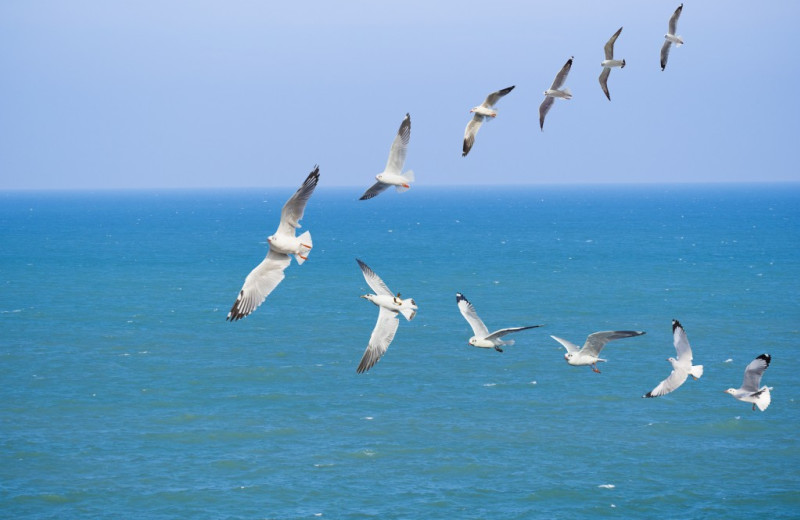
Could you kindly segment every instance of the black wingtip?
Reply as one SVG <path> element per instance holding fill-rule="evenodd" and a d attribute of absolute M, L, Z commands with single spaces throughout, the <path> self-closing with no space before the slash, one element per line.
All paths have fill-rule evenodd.
<path fill-rule="evenodd" d="M 458 304 L 461 301 L 466 301 L 468 304 L 469 302 L 463 294 L 459 292 L 457 292 L 456 295 L 456 300 Z"/>
<path fill-rule="evenodd" d="M 767 354 L 769 353 L 765 353 L 760 355 L 755 359 L 759 359 L 764 360 L 768 368 L 771 361 L 771 355 Z"/>
<path fill-rule="evenodd" d="M 679 321 L 675 319 L 673 319 L 672 322 L 672 328 L 673 332 L 678 328 L 684 329 L 683 328 L 683 327 Z"/>
<path fill-rule="evenodd" d="M 657 396 L 652 395 L 651 391 L 650 393 L 649 391 L 648 393 L 642 396 L 642 398 L 653 398 Z"/>

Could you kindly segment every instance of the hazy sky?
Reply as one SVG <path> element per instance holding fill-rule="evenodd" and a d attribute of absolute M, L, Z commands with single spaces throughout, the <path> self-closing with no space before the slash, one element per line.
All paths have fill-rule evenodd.
<path fill-rule="evenodd" d="M 297 186 L 316 163 L 321 166 L 320 186 L 369 186 L 384 166 L 391 142 L 406 111 L 411 113 L 412 131 L 406 167 L 416 171 L 417 185 L 645 182 L 800 181 L 800 66 L 800 1 L 686 1 L 678 27 L 686 45 L 672 50 L 666 71 L 660 71 L 659 52 L 670 16 L 680 2 L 664 0 L 491 1 L 450 0 L 360 1 L 203 1 L 14 0 L 0 2 L 0 188 L 133 188 Z M 498 104 L 499 117 L 483 126 L 468 157 L 461 158 L 463 134 L 472 108 L 493 91 L 512 85 L 517 87 Z M 558 70 L 571 55 L 576 58 L 567 83 L 575 97 L 569 101 L 557 100 L 540 132 L 537 109 Z M 628 65 L 612 71 L 609 83 L 612 101 L 605 99 L 598 83 L 604 43 L 619 26 L 624 26 L 615 51 Z"/>

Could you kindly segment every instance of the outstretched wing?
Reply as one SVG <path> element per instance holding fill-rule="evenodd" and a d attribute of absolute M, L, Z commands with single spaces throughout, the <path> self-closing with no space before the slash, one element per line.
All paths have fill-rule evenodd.
<path fill-rule="evenodd" d="M 489 334 L 488 329 L 483 322 L 478 316 L 474 307 L 460 292 L 456 294 L 457 305 L 462 315 L 466 320 L 472 329 L 475 337 L 486 338 Z"/>
<path fill-rule="evenodd" d="M 362 373 L 368 370 L 376 363 L 380 360 L 387 350 L 396 333 L 399 323 L 395 312 L 380 307 L 378 319 L 375 327 L 372 332 L 368 345 L 357 368 L 357 373 Z"/>
<path fill-rule="evenodd" d="M 646 332 L 641 331 L 604 331 L 591 334 L 588 336 L 586 342 L 581 350 L 584 354 L 589 354 L 596 357 L 608 342 L 614 340 L 641 335 Z"/>
<path fill-rule="evenodd" d="M 226 320 L 233 322 L 251 314 L 266 298 L 285 277 L 284 271 L 290 263 L 290 256 L 270 250 L 264 260 L 248 274 L 236 300 L 227 316 Z"/>
<path fill-rule="evenodd" d="M 539 116 L 540 128 L 543 132 L 543 127 L 544 121 L 546 116 L 555 101 L 554 97 L 546 96 L 544 100 L 541 104 L 539 108 Z"/>
<path fill-rule="evenodd" d="M 610 74 L 611 69 L 607 67 L 604 67 L 599 77 L 599 82 L 603 91 L 607 97 L 610 102 L 610 94 L 607 85 L 607 81 Z"/>
<path fill-rule="evenodd" d="M 674 12 L 670 18 L 669 23 L 669 34 L 675 35 L 677 31 L 677 23 L 683 8 L 683 2 Z"/>
<path fill-rule="evenodd" d="M 516 87 L 512 85 L 512 86 L 499 90 L 488 95 L 484 101 L 481 106 L 487 108 L 491 108 L 503 97 L 513 90 Z"/>
<path fill-rule="evenodd" d="M 677 355 L 676 359 L 691 366 L 691 362 L 693 359 L 692 351 L 685 331 L 679 321 L 673 319 L 672 323 L 673 333 L 673 340 Z"/>
<path fill-rule="evenodd" d="M 611 37 L 606 43 L 604 47 L 605 59 L 609 60 L 613 59 L 614 45 L 622 30 L 621 26 Z"/>
<path fill-rule="evenodd" d="M 475 114 L 468 124 L 465 130 L 462 152 L 462 156 L 466 156 L 468 154 L 474 143 L 475 137 L 483 122 L 484 117 L 478 114 Z"/>
<path fill-rule="evenodd" d="M 385 169 L 385 173 L 390 173 L 401 174 L 404 163 L 406 158 L 408 145 L 410 140 L 410 134 L 411 126 L 410 115 L 407 113 L 400 126 L 398 132 L 393 141 Z"/>
<path fill-rule="evenodd" d="M 764 372 L 768 367 L 772 357 L 768 354 L 761 354 L 748 364 L 745 370 L 744 377 L 741 389 L 751 392 L 757 392 L 759 389 L 761 379 Z"/>
<path fill-rule="evenodd" d="M 660 56 L 660 62 L 662 71 L 665 70 L 671 46 L 671 41 L 666 40 L 662 46 Z"/>
<path fill-rule="evenodd" d="M 376 295 L 383 295 L 394 296 L 382 279 L 366 264 L 359 259 L 356 259 L 362 271 L 365 280 Z"/>
<path fill-rule="evenodd" d="M 370 187 L 360 198 L 359 200 L 367 200 L 372 198 L 378 195 L 384 191 L 391 185 L 378 181 Z"/>
<path fill-rule="evenodd" d="M 669 376 L 652 390 L 643 396 L 646 398 L 653 398 L 667 394 L 673 391 L 682 385 L 688 379 L 688 371 L 684 370 L 673 370 Z"/>
<path fill-rule="evenodd" d="M 306 205 L 318 182 L 319 176 L 319 167 L 315 166 L 314 170 L 309 174 L 303 184 L 289 199 L 282 208 L 280 224 L 277 233 L 284 234 L 295 235 L 295 230 L 300 227 L 299 221 L 302 219 Z"/>
<path fill-rule="evenodd" d="M 511 333 L 523 330 L 531 329 L 540 327 L 542 325 L 537 325 L 533 326 L 515 327 L 501 329 L 491 333 L 486 339 L 492 339 L 499 338 Z"/>
<path fill-rule="evenodd" d="M 556 76 L 551 86 L 551 90 L 556 90 L 561 88 L 564 83 L 571 68 L 573 61 L 574 57 L 570 57 L 565 64 Z"/>
<path fill-rule="evenodd" d="M 575 352 L 579 352 L 579 347 L 569 341 L 559 337 L 551 335 L 551 337 L 565 347 L 568 353 Z"/>

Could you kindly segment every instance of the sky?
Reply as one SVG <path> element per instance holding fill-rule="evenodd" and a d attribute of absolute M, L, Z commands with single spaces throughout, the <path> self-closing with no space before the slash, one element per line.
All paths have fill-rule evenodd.
<path fill-rule="evenodd" d="M 800 117 L 800 41 L 797 37 L 800 3 L 796 0 L 763 2 L 687 0 L 677 28 L 686 45 L 672 49 L 666 71 L 660 71 L 659 54 L 670 16 L 680 2 L 664 0 L 493 1 L 451 0 L 273 2 L 249 0 L 200 1 L 12 0 L 0 2 L 0 189 L 148 189 L 298 186 L 315 164 L 320 164 L 320 186 L 369 186 L 384 168 L 391 143 L 406 112 L 411 114 L 412 128 L 406 168 L 416 171 L 416 186 L 544 184 L 799 181 Z M 498 118 L 483 125 L 468 157 L 460 156 L 469 110 L 493 91 L 513 85 L 517 88 L 497 104 Z M 571 55 L 575 61 L 566 83 L 575 97 L 556 101 L 540 132 L 537 109 L 557 72 Z M 626 68 L 611 71 L 608 102 L 598 84 L 605 41 L 621 26 L 614 57 L 626 58 Z"/>

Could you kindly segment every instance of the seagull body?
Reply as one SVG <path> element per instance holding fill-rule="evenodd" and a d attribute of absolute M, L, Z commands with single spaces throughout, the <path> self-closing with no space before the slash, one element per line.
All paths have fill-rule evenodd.
<path fill-rule="evenodd" d="M 407 113 L 400 126 L 391 146 L 388 159 L 384 171 L 376 176 L 376 182 L 361 196 L 359 200 L 365 200 L 373 198 L 384 191 L 391 186 L 395 186 L 398 192 L 402 192 L 410 189 L 410 183 L 414 181 L 414 173 L 410 170 L 402 174 L 402 170 L 406 158 L 410 135 L 411 126 L 410 115 Z"/>
<path fill-rule="evenodd" d="M 674 42 L 678 47 L 684 44 L 682 37 L 677 35 L 677 23 L 683 8 L 682 2 L 679 7 L 674 12 L 669 21 L 669 32 L 665 36 L 665 41 L 662 47 L 660 55 L 661 69 L 665 70 L 671 46 Z"/>
<path fill-rule="evenodd" d="M 614 340 L 646 334 L 642 331 L 603 331 L 590 334 L 582 348 L 564 339 L 551 335 L 552 338 L 562 344 L 566 349 L 565 359 L 568 364 L 575 366 L 591 366 L 594 372 L 600 373 L 596 366 L 597 362 L 605 362 L 608 360 L 599 358 L 599 353 L 608 342 Z"/>
<path fill-rule="evenodd" d="M 732 388 L 727 389 L 725 392 L 732 395 L 736 399 L 753 404 L 752 409 L 759 408 L 762 412 L 768 407 L 771 401 L 770 391 L 772 387 L 763 386 L 759 388 L 760 382 L 764 372 L 768 368 L 771 361 L 771 356 L 765 353 L 760 355 L 748 364 L 745 370 L 743 382 L 740 388 L 736 389 Z"/>
<path fill-rule="evenodd" d="M 482 104 L 471 109 L 470 112 L 474 114 L 467 126 L 465 130 L 462 152 L 462 156 L 467 156 L 474 143 L 475 137 L 484 120 L 488 117 L 494 118 L 497 116 L 497 112 L 493 107 L 499 100 L 513 90 L 515 86 L 511 86 L 504 89 L 499 90 L 488 95 Z"/>
<path fill-rule="evenodd" d="M 460 293 L 456 293 L 456 299 L 458 308 L 472 329 L 474 335 L 469 339 L 468 344 L 475 347 L 482 348 L 493 348 L 499 352 L 503 352 L 501 346 L 514 344 L 514 340 L 505 340 L 499 339 L 506 335 L 523 330 L 540 327 L 540 325 L 506 328 L 490 333 L 483 321 L 479 318 L 473 305 Z"/>
<path fill-rule="evenodd" d="M 610 102 L 610 96 L 607 85 L 607 82 L 611 69 L 617 67 L 624 68 L 626 64 L 625 59 L 619 60 L 613 58 L 614 49 L 613 51 L 614 45 L 622 30 L 621 26 L 607 42 L 604 47 L 605 57 L 606 59 L 600 65 L 604 67 L 599 77 L 599 81 L 602 89 Z"/>
<path fill-rule="evenodd" d="M 401 299 L 399 293 L 395 297 L 380 277 L 362 261 L 357 259 L 359 265 L 366 281 L 375 294 L 367 294 L 361 296 L 379 307 L 379 316 L 370 338 L 368 345 L 357 368 L 357 373 L 362 373 L 369 370 L 374 364 L 378 362 L 385 353 L 394 337 L 399 325 L 397 314 L 401 313 L 409 321 L 414 318 L 418 308 L 412 298 Z"/>
<path fill-rule="evenodd" d="M 667 359 L 671 364 L 673 369 L 670 375 L 652 390 L 641 397 L 651 398 L 665 395 L 673 391 L 682 385 L 690 375 L 696 380 L 702 376 L 703 372 L 703 365 L 692 365 L 693 355 L 685 331 L 682 326 L 676 319 L 672 321 L 674 347 L 677 352 L 677 359 L 671 357 Z"/>
<path fill-rule="evenodd" d="M 540 129 L 543 130 L 544 119 L 552 106 L 556 98 L 567 99 L 571 99 L 572 95 L 569 88 L 562 88 L 573 62 L 574 57 L 571 57 L 565 64 L 556 76 L 550 88 L 544 91 L 545 98 L 539 107 L 540 123 Z"/>
<path fill-rule="evenodd" d="M 318 182 L 319 176 L 319 168 L 315 166 L 302 185 L 283 206 L 279 226 L 276 232 L 268 238 L 269 250 L 265 259 L 248 274 L 237 298 L 226 318 L 231 322 L 236 321 L 252 313 L 266 298 L 285 277 L 284 272 L 291 262 L 290 255 L 294 255 L 298 264 L 303 264 L 313 246 L 309 231 L 295 237 L 296 229 L 301 227 L 299 223 L 303 216 L 306 205 Z"/>

